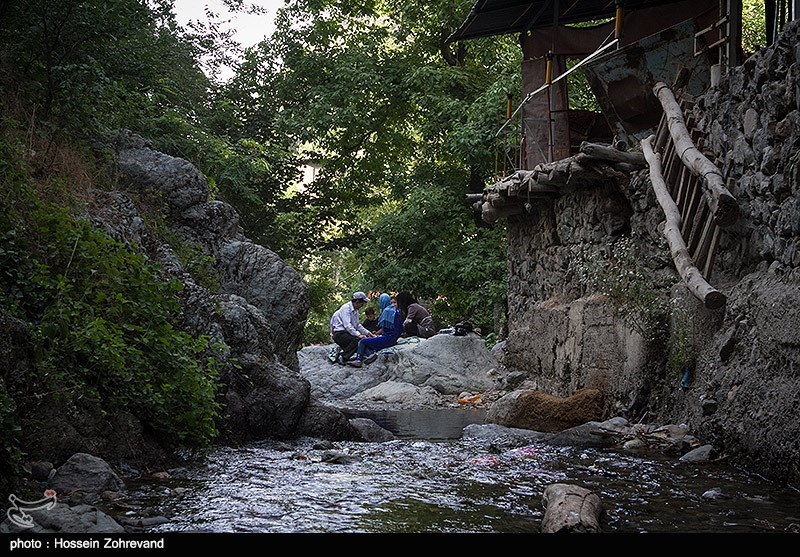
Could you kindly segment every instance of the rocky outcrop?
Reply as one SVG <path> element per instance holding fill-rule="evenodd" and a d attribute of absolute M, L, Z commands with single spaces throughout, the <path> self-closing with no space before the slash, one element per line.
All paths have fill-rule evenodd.
<path fill-rule="evenodd" d="M 440 334 L 427 339 L 412 338 L 394 347 L 382 350 L 374 363 L 357 368 L 330 363 L 327 358 L 331 346 L 312 346 L 301 349 L 299 356 L 301 374 L 311 383 L 311 391 L 314 398 L 341 406 L 364 407 L 377 403 L 408 407 L 433 407 L 442 396 L 454 397 L 465 391 L 497 391 L 505 388 L 505 377 L 497 372 L 498 364 L 496 357 L 487 347 L 482 337 L 472 333 L 465 336 Z"/>
<path fill-rule="evenodd" d="M 123 131 L 98 146 L 113 154 L 118 188 L 115 192 L 95 191 L 90 217 L 95 224 L 117 239 L 144 252 L 161 266 L 166 274 L 181 281 L 185 287 L 179 294 L 183 308 L 182 327 L 192 334 L 206 336 L 218 348 L 214 355 L 222 365 L 220 402 L 222 406 L 221 441 L 235 443 L 268 437 L 285 438 L 298 434 L 310 401 L 310 385 L 298 373 L 297 352 L 309 304 L 307 287 L 299 274 L 266 247 L 254 243 L 245 236 L 235 209 L 222 201 L 210 200 L 208 184 L 199 170 L 187 161 L 158 151 L 147 140 Z M 163 212 L 169 234 L 154 235 L 137 210 L 137 204 Z M 202 276 L 185 260 L 187 251 L 212 263 L 202 270 L 207 276 Z M 334 431 L 345 417 L 329 414 L 317 416 L 331 421 L 330 429 Z M 340 439 L 342 432 L 331 433 Z"/>
<path fill-rule="evenodd" d="M 116 202 L 103 204 L 104 210 L 94 215 L 95 222 L 121 239 L 143 246 L 167 271 L 186 285 L 182 295 L 186 329 L 197 335 L 206 335 L 215 343 L 224 346 L 222 380 L 223 421 L 220 425 L 223 441 L 237 443 L 263 438 L 286 438 L 308 431 L 312 422 L 318 433 L 339 439 L 355 433 L 342 425 L 343 416 L 310 408 L 310 385 L 298 373 L 297 353 L 308 308 L 308 289 L 298 273 L 267 248 L 251 242 L 243 233 L 236 211 L 226 203 L 210 200 L 206 180 L 194 166 L 184 160 L 156 151 L 146 140 L 123 132 L 113 142 L 122 191 L 114 194 Z M 205 285 L 182 266 L 172 246 L 147 235 L 137 219 L 135 209 L 125 197 L 127 193 L 163 203 L 169 226 L 184 242 L 197 247 L 214 261 L 213 269 L 218 289 Z"/>

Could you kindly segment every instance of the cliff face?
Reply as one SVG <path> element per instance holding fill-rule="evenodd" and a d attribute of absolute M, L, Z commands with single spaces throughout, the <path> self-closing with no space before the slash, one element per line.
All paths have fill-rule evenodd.
<path fill-rule="evenodd" d="M 114 153 L 123 193 L 100 192 L 101 196 L 111 197 L 105 205 L 107 214 L 93 214 L 94 222 L 122 241 L 133 240 L 169 274 L 178 278 L 185 286 L 181 296 L 186 331 L 209 338 L 225 347 L 221 377 L 223 414 L 220 421 L 221 442 L 237 443 L 266 438 L 288 438 L 313 431 L 317 436 L 336 439 L 351 438 L 356 434 L 346 417 L 339 412 L 317 404 L 311 399 L 309 382 L 299 374 L 298 352 L 309 306 L 308 288 L 301 276 L 272 251 L 249 240 L 242 231 L 236 211 L 225 202 L 210 200 L 206 181 L 195 167 L 186 161 L 156 151 L 142 138 L 122 133 L 108 146 Z M 184 242 L 199 247 L 213 262 L 213 272 L 220 285 L 216 290 L 200 285 L 189 271 L 182 267 L 171 246 L 143 233 L 135 215 L 131 213 L 127 195 L 150 195 L 154 191 L 166 205 L 166 226 Z"/>
<path fill-rule="evenodd" d="M 509 334 L 506 347 L 505 365 L 528 371 L 531 385 L 564 397 L 585 386 L 603 386 L 613 395 L 614 405 L 609 411 L 634 419 L 656 419 L 685 423 L 733 457 L 778 480 L 797 481 L 800 476 L 800 373 L 800 111 L 800 22 L 792 22 L 773 46 L 755 54 L 696 102 L 694 117 L 706 137 L 704 149 L 717 161 L 740 208 L 741 217 L 734 227 L 723 229 L 710 283 L 727 294 L 727 305 L 717 311 L 706 310 L 679 283 L 661 229 L 664 216 L 655 198 L 646 172 L 570 192 L 548 205 L 538 205 L 533 214 L 509 218 Z M 660 336 L 618 313 L 619 304 L 588 285 L 586 262 L 605 258 L 615 262 L 614 270 L 647 280 L 669 309 L 670 334 Z M 688 385 L 681 386 L 682 374 L 668 365 L 669 351 L 678 336 L 697 360 Z M 628 281 L 630 304 L 650 304 Z M 621 251 L 621 240 L 629 242 L 636 255 L 627 261 Z"/>
<path fill-rule="evenodd" d="M 237 212 L 228 204 L 210 198 L 208 184 L 200 172 L 187 161 L 157 151 L 143 138 L 122 132 L 97 144 L 110 159 L 116 187 L 113 191 L 91 190 L 84 216 L 110 236 L 158 264 L 164 279 L 178 279 L 184 286 L 176 295 L 181 303 L 180 330 L 210 339 L 220 371 L 220 393 L 219 442 L 232 444 L 266 438 L 287 438 L 313 431 L 320 437 L 349 438 L 355 433 L 343 414 L 315 404 L 311 399 L 309 382 L 299 374 L 298 351 L 309 305 L 308 288 L 301 276 L 270 250 L 249 240 L 243 233 Z M 45 400 L 39 404 L 28 403 L 18 417 L 22 430 L 22 448 L 29 460 L 47 460 L 58 464 L 77 452 L 86 452 L 106 459 L 150 463 L 169 458 L 169 449 L 132 414 L 77 397 L 75 404 L 67 405 Z M 0 320 L 5 326 L 0 334 L 0 371 L 11 391 L 25 393 L 29 371 L 34 369 L 33 344 L 26 326 L 0 310 Z M 203 269 L 190 268 L 195 261 L 204 261 Z M 185 258 L 188 249 L 194 256 Z"/>

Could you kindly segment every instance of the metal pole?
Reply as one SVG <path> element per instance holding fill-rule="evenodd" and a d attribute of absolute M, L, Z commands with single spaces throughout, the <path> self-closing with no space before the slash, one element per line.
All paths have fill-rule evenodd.
<path fill-rule="evenodd" d="M 554 121 L 552 116 L 554 99 L 552 89 L 552 75 L 553 53 L 552 51 L 548 51 L 547 58 L 545 82 L 547 86 L 548 124 L 548 162 L 554 162 Z"/>
<path fill-rule="evenodd" d="M 774 42 L 776 34 L 776 0 L 764 0 L 765 10 L 766 40 L 766 46 L 770 45 Z"/>
<path fill-rule="evenodd" d="M 507 93 L 506 114 L 506 120 L 508 121 L 511 117 L 512 97 L 512 93 Z M 507 170 L 507 164 L 508 156 L 504 156 L 503 163 L 503 176 L 505 177 Z M 505 147 L 507 150 L 507 145 Z"/>
<path fill-rule="evenodd" d="M 622 30 L 623 20 L 623 0 L 615 0 L 616 8 L 616 14 L 614 34 L 614 38 L 618 40 L 617 49 L 621 48 L 621 39 L 623 34 Z"/>

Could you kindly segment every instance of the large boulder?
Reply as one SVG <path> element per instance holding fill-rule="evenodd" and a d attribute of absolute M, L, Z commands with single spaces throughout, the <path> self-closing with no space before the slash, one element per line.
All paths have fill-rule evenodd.
<path fill-rule="evenodd" d="M 291 267 L 285 264 L 276 254 L 264 247 L 251 242 L 233 241 L 223 246 L 218 257 L 218 265 L 223 293 L 240 296 L 263 313 L 273 332 L 273 343 L 279 356 L 292 367 L 297 367 L 296 352 L 301 341 L 309 304 L 308 288 L 300 275 Z"/>
<path fill-rule="evenodd" d="M 607 412 L 607 394 L 600 390 L 586 387 L 567 397 L 559 397 L 537 390 L 518 390 L 506 395 L 494 403 L 487 414 L 486 421 L 506 426 L 546 432 L 557 432 L 589 422 L 604 419 Z"/>
<path fill-rule="evenodd" d="M 309 401 L 310 385 L 298 373 L 277 362 L 242 362 L 235 368 L 229 370 L 223 379 L 227 388 L 223 427 L 224 438 L 228 441 L 239 442 L 267 438 L 288 438 L 294 435 Z"/>
<path fill-rule="evenodd" d="M 333 440 L 352 441 L 362 440 L 363 436 L 359 429 L 343 413 L 336 409 L 317 403 L 312 402 L 305 409 L 297 428 L 298 435 Z"/>
<path fill-rule="evenodd" d="M 88 494 L 99 494 L 105 491 L 125 491 L 125 484 L 107 462 L 102 459 L 86 453 L 76 453 L 57 469 L 56 473 L 49 485 L 58 493 L 66 493 L 79 491 Z"/>
<path fill-rule="evenodd" d="M 498 361 L 479 335 L 473 334 L 462 336 L 439 334 L 428 339 L 406 338 L 396 346 L 380 351 L 377 360 L 360 368 L 331 364 L 326 358 L 333 345 L 305 347 L 298 355 L 301 374 L 309 380 L 312 386 L 312 396 L 321 400 L 341 402 L 356 397 L 399 401 L 413 391 L 413 396 L 419 402 L 430 395 L 457 395 L 465 391 L 478 392 L 500 390 L 503 385 L 503 378 L 497 373 Z M 398 390 L 397 385 L 405 385 Z"/>

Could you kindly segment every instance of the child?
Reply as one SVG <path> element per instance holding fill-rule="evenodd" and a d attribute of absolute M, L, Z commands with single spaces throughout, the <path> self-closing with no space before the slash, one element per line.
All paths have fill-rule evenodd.
<path fill-rule="evenodd" d="M 375 310 L 372 306 L 365 308 L 365 319 L 362 324 L 369 331 L 374 333 L 378 328 L 378 319 L 375 314 Z"/>

